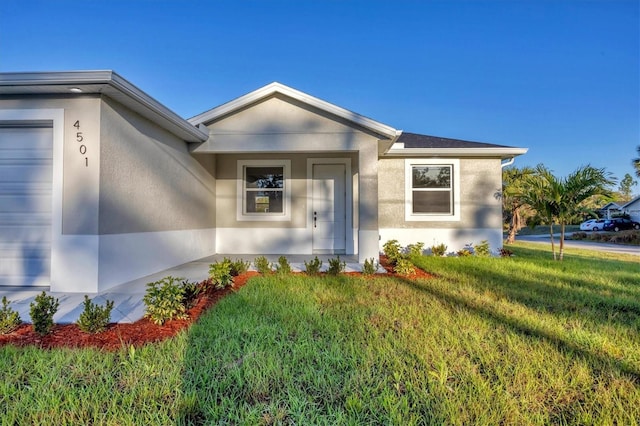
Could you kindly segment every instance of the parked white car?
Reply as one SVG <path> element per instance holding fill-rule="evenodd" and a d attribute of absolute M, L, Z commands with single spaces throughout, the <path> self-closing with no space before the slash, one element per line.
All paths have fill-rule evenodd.
<path fill-rule="evenodd" d="M 580 230 L 583 231 L 598 231 L 603 229 L 603 224 L 604 226 L 605 219 L 590 219 L 580 224 Z"/>

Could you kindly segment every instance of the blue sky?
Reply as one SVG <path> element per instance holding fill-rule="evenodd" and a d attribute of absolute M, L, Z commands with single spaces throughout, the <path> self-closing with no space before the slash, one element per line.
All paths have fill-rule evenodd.
<path fill-rule="evenodd" d="M 619 178 L 633 170 L 630 162 L 640 144 L 640 4 L 637 0 L 579 1 L 481 1 L 268 1 L 112 0 L 56 1 L 4 0 L 0 2 L 0 72 L 112 69 L 187 119 L 275 80 L 404 131 L 530 148 L 529 153 L 516 161 L 519 166 L 542 163 L 563 176 L 584 164 L 605 168 Z"/>

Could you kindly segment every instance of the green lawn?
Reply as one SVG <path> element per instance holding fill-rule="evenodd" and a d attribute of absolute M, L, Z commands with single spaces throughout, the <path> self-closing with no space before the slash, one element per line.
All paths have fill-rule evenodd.
<path fill-rule="evenodd" d="M 513 258 L 420 258 L 416 262 L 439 278 L 415 281 L 397 278 L 274 276 L 256 278 L 236 294 L 225 298 L 188 331 L 169 341 L 113 354 L 89 350 L 43 350 L 0 347 L 0 364 L 4 377 L 0 384 L 0 424 L 249 424 L 632 424 L 640 418 L 640 264 L 637 257 L 595 253 L 568 249 L 564 262 L 553 262 L 547 246 L 517 243 Z"/>

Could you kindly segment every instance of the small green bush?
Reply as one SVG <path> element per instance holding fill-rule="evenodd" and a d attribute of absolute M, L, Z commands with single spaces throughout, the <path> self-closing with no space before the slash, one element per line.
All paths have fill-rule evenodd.
<path fill-rule="evenodd" d="M 86 294 L 84 297 L 84 310 L 80 315 L 77 324 L 80 329 L 81 330 L 87 333 L 97 333 L 105 330 L 110 321 L 111 313 L 115 302 L 107 300 L 104 307 L 93 303 Z"/>
<path fill-rule="evenodd" d="M 259 273 L 264 274 L 271 273 L 272 271 L 272 264 L 263 256 L 261 256 L 254 259 L 254 265 Z"/>
<path fill-rule="evenodd" d="M 513 251 L 510 250 L 505 248 L 501 248 L 499 251 L 501 257 L 510 257 L 513 255 Z"/>
<path fill-rule="evenodd" d="M 314 275 L 319 273 L 323 262 L 319 260 L 317 256 L 315 256 L 314 259 L 308 262 L 306 261 L 304 262 L 305 266 L 305 269 L 307 274 Z"/>
<path fill-rule="evenodd" d="M 33 325 L 34 331 L 41 335 L 45 335 L 49 333 L 53 327 L 53 318 L 59 307 L 59 299 L 46 295 L 44 290 L 40 295 L 36 296 L 34 302 L 30 302 L 30 314 Z"/>
<path fill-rule="evenodd" d="M 424 243 L 423 242 L 419 242 L 414 244 L 409 244 L 406 248 L 407 253 L 409 257 L 413 257 L 420 256 L 423 254 L 424 247 Z"/>
<path fill-rule="evenodd" d="M 407 259 L 400 259 L 394 267 L 394 270 L 396 274 L 403 275 L 410 275 L 415 274 L 415 268 L 411 261 Z"/>
<path fill-rule="evenodd" d="M 460 257 L 464 257 L 471 256 L 472 254 L 472 253 L 468 248 L 464 248 L 459 250 L 455 253 Z"/>
<path fill-rule="evenodd" d="M 156 324 L 163 325 L 167 320 L 176 319 L 184 319 L 187 317 L 186 312 L 186 308 L 183 302 L 185 288 L 178 282 L 182 279 L 169 276 L 158 281 L 147 284 L 147 289 L 143 300 L 146 306 L 146 311 L 144 315 Z"/>
<path fill-rule="evenodd" d="M 328 273 L 333 275 L 337 275 L 345 271 L 346 266 L 346 262 L 340 260 L 339 256 L 336 258 L 328 259 L 329 265 L 327 272 Z"/>
<path fill-rule="evenodd" d="M 393 265 L 395 265 L 397 261 L 403 257 L 401 251 L 401 247 L 398 241 L 393 239 L 384 243 L 383 247 L 383 251 L 389 262 Z"/>
<path fill-rule="evenodd" d="M 369 259 L 365 259 L 365 261 L 363 265 L 362 273 L 365 275 L 372 275 L 376 273 L 378 268 L 378 264 L 373 257 Z"/>
<path fill-rule="evenodd" d="M 237 259 L 234 261 L 230 261 L 230 272 L 232 276 L 237 276 L 247 272 L 248 269 L 250 265 L 250 261 L 244 261 L 241 259 Z"/>
<path fill-rule="evenodd" d="M 216 289 L 222 289 L 233 284 L 232 269 L 232 261 L 226 258 L 222 261 L 213 263 L 209 265 L 209 277 L 212 283 Z"/>
<path fill-rule="evenodd" d="M 448 247 L 443 243 L 437 245 L 433 245 L 431 248 L 431 252 L 433 256 L 440 257 L 444 256 L 446 254 Z"/>
<path fill-rule="evenodd" d="M 473 246 L 474 252 L 477 256 L 483 257 L 487 257 L 490 256 L 490 248 L 489 244 L 487 240 L 482 240 L 480 243 Z"/>
<path fill-rule="evenodd" d="M 20 325 L 22 321 L 18 312 L 9 307 L 10 302 L 7 300 L 6 296 L 3 296 L 2 301 L 2 306 L 0 309 L 0 334 L 7 334 L 12 332 L 16 330 Z"/>
<path fill-rule="evenodd" d="M 183 288 L 183 303 L 186 309 L 193 307 L 199 295 L 205 290 L 204 286 L 203 286 L 196 282 L 191 282 L 187 280 L 183 280 L 181 284 Z M 208 280 L 210 284 L 214 284 L 209 280 Z"/>
<path fill-rule="evenodd" d="M 292 272 L 291 267 L 286 257 L 281 255 L 278 259 L 278 263 L 275 265 L 276 271 L 279 274 L 288 274 Z"/>

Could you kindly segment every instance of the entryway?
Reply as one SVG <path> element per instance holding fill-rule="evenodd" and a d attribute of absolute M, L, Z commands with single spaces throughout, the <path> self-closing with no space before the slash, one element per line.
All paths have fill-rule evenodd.
<path fill-rule="evenodd" d="M 312 163 L 312 234 L 313 254 L 346 254 L 347 205 L 347 165 L 343 163 Z"/>

